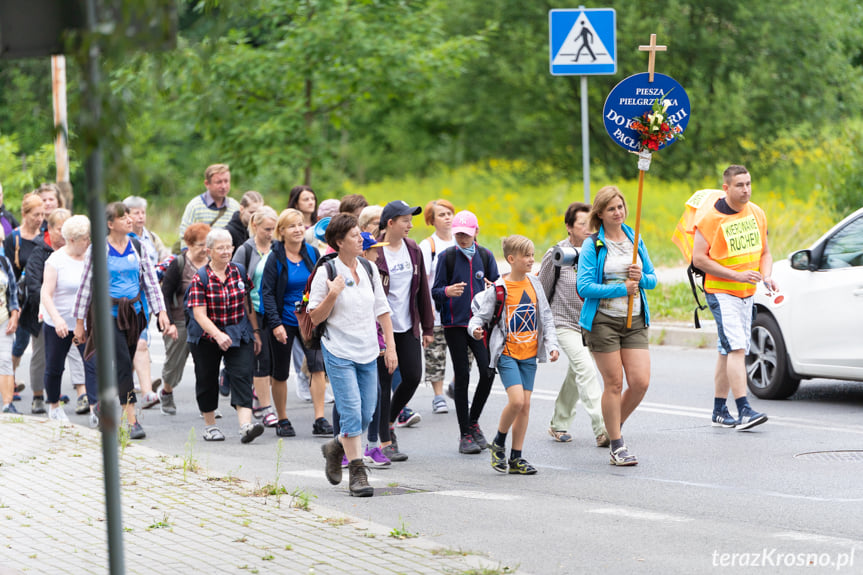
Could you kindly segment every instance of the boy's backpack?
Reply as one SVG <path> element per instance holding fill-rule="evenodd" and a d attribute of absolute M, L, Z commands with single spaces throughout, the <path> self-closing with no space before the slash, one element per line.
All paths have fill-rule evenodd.
<path fill-rule="evenodd" d="M 458 246 L 451 246 L 445 250 L 444 255 L 445 255 L 446 281 L 447 286 L 451 280 L 454 270 Z M 489 266 L 490 259 L 492 256 L 491 251 L 477 244 L 477 251 L 479 252 L 483 266 L 483 273 L 487 273 Z M 443 305 L 435 300 L 435 307 L 439 313 Z"/>
<path fill-rule="evenodd" d="M 694 312 L 694 324 L 697 329 L 701 327 L 698 315 L 698 311 L 703 311 L 708 308 L 707 304 L 702 302 L 705 293 L 704 288 L 705 276 L 704 272 L 693 265 L 692 258 L 695 230 L 695 223 L 704 210 L 711 209 L 717 200 L 725 196 L 725 192 L 721 190 L 709 189 L 696 191 L 685 203 L 684 212 L 677 224 L 671 239 L 677 245 L 688 264 L 687 275 L 696 305 Z"/>
<path fill-rule="evenodd" d="M 506 297 L 506 292 L 504 286 L 496 283 L 494 286 L 495 292 L 495 304 L 492 316 L 488 323 L 483 325 L 483 329 L 486 335 L 486 338 L 489 338 L 491 332 L 498 324 L 502 315 Z"/>
<path fill-rule="evenodd" d="M 190 289 L 194 281 L 194 278 L 185 291 L 183 299 L 183 310 L 186 323 L 187 341 L 197 341 L 202 337 L 204 333 L 203 329 L 195 319 L 192 311 L 188 306 Z M 197 270 L 196 274 L 200 280 L 205 294 L 208 287 L 209 279 L 205 265 Z M 236 265 L 244 282 L 246 277 L 246 271 L 242 264 L 233 264 Z"/>
<path fill-rule="evenodd" d="M 308 308 L 310 290 L 315 274 L 322 265 L 326 269 L 327 277 L 332 282 L 336 276 L 336 269 L 334 259 L 338 256 L 336 252 L 319 257 L 311 272 L 305 286 L 302 299 L 296 304 L 295 313 L 298 323 L 300 335 L 304 346 L 308 349 L 320 349 L 322 337 L 326 327 L 326 319 L 316 326 L 312 321 Z M 371 282 L 373 293 L 375 289 L 373 279 L 372 265 L 366 258 L 358 257 L 359 262 L 363 265 Z"/>

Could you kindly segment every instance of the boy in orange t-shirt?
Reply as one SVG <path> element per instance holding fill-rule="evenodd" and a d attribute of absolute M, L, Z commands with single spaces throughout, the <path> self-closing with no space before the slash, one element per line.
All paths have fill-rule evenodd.
<path fill-rule="evenodd" d="M 508 401 L 500 417 L 497 434 L 490 446 L 492 468 L 503 473 L 531 475 L 536 473 L 536 469 L 522 457 L 522 449 L 529 419 L 530 401 L 538 362 L 555 361 L 560 357 L 552 313 L 539 280 L 532 272 L 534 261 L 534 247 L 532 242 L 524 236 L 514 235 L 503 239 L 503 253 L 512 271 L 495 282 L 495 286 L 504 286 L 505 297 L 499 319 L 489 335 L 489 348 L 492 366 L 496 367 L 507 394 Z M 486 336 L 483 326 L 493 319 L 497 297 L 495 288 L 489 288 L 477 295 L 472 304 L 474 310 L 467 329 L 475 340 Z M 510 428 L 513 432 L 511 453 L 508 462 L 505 457 L 505 441 Z"/>

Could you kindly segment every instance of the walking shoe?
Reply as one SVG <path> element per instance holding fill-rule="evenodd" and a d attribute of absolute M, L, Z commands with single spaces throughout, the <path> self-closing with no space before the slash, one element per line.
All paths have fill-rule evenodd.
<path fill-rule="evenodd" d="M 15 386 L 14 391 L 15 393 L 19 393 L 25 390 L 26 389 L 26 385 L 25 384 L 21 382 L 17 382 Z"/>
<path fill-rule="evenodd" d="M 276 427 L 278 422 L 278 418 L 271 405 L 266 410 L 262 418 L 262 422 L 265 427 L 271 428 Z"/>
<path fill-rule="evenodd" d="M 100 423 L 100 419 L 98 414 L 95 410 L 90 412 L 89 417 L 89 425 L 91 429 L 95 429 L 99 427 Z"/>
<path fill-rule="evenodd" d="M 327 479 L 332 485 L 336 485 L 340 483 L 342 479 L 342 467 L 341 462 L 344 455 L 344 450 L 342 445 L 338 439 L 335 438 L 321 446 L 322 455 L 325 459 L 325 474 Z"/>
<path fill-rule="evenodd" d="M 280 437 L 294 437 L 296 433 L 291 423 L 288 419 L 284 419 L 277 422 L 275 426 L 276 431 L 276 435 Z"/>
<path fill-rule="evenodd" d="M 258 422 L 243 424 L 240 431 L 241 437 L 241 442 L 244 444 L 250 443 L 264 432 L 264 426 Z"/>
<path fill-rule="evenodd" d="M 368 484 L 367 469 L 362 459 L 357 459 L 349 462 L 349 491 L 352 496 L 361 497 L 371 497 L 374 493 L 374 488 Z"/>
<path fill-rule="evenodd" d="M 393 427 L 390 427 L 390 436 L 391 443 L 396 450 L 398 450 L 398 442 L 396 434 Z"/>
<path fill-rule="evenodd" d="M 172 391 L 171 393 L 166 392 L 162 388 L 158 393 L 160 401 L 160 410 L 163 415 L 176 415 L 177 411 Z"/>
<path fill-rule="evenodd" d="M 217 408 L 214 412 L 214 418 L 216 419 L 220 419 L 223 417 L 221 411 Z M 203 419 L 203 413 L 199 413 L 199 417 Z"/>
<path fill-rule="evenodd" d="M 4 405 L 3 410 L 2 408 L 2 413 L 8 413 L 15 414 L 19 413 L 12 402 L 8 404 Z"/>
<path fill-rule="evenodd" d="M 719 411 L 714 410 L 712 416 L 712 427 L 734 428 L 737 424 L 737 420 L 732 417 L 729 412 L 727 406 L 723 406 L 721 410 Z"/>
<path fill-rule="evenodd" d="M 334 432 L 332 425 L 328 422 L 326 418 L 321 417 L 315 420 L 312 431 L 313 436 L 322 437 L 332 437 Z"/>
<path fill-rule="evenodd" d="M 61 405 L 56 408 L 50 408 L 49 413 L 49 419 L 60 422 L 64 423 L 69 421 L 68 417 L 65 411 Z"/>
<path fill-rule="evenodd" d="M 396 423 L 396 427 L 412 427 L 421 422 L 422 418 L 419 413 L 406 406 L 401 411 L 398 416 Z"/>
<path fill-rule="evenodd" d="M 81 415 L 89 412 L 89 402 L 88 398 L 86 394 L 82 394 L 77 398 L 75 412 L 76 414 Z"/>
<path fill-rule="evenodd" d="M 295 376 L 296 384 L 295 389 L 296 394 L 299 399 L 306 402 L 312 402 L 310 391 L 310 384 L 308 378 L 302 377 L 301 378 L 299 374 Z"/>
<path fill-rule="evenodd" d="M 459 453 L 464 454 L 477 454 L 481 453 L 482 449 L 475 443 L 473 437 L 470 432 L 461 435 L 461 438 L 459 444 Z"/>
<path fill-rule="evenodd" d="M 600 433 L 596 438 L 596 447 L 610 447 L 610 439 L 606 433 Z"/>
<path fill-rule="evenodd" d="M 22 400 L 22 396 L 18 393 L 13 393 L 13 401 L 20 401 Z"/>
<path fill-rule="evenodd" d="M 154 392 L 149 392 L 143 396 L 141 404 L 141 409 L 149 409 L 151 408 L 160 402 L 159 396 Z"/>
<path fill-rule="evenodd" d="M 230 384 L 227 378 L 226 371 L 222 369 L 219 376 L 219 391 L 221 395 L 226 397 L 230 395 Z"/>
<path fill-rule="evenodd" d="M 368 466 L 377 468 L 390 467 L 391 463 L 390 459 L 384 455 L 380 447 L 378 446 L 371 448 L 367 445 L 364 452 L 364 461 Z"/>
<path fill-rule="evenodd" d="M 64 394 L 60 396 L 59 401 L 61 405 L 70 403 L 70 397 Z"/>
<path fill-rule="evenodd" d="M 511 474 L 532 475 L 537 473 L 537 469 L 523 458 L 519 457 L 514 459 L 509 459 L 508 464 L 508 473 Z"/>
<path fill-rule="evenodd" d="M 572 441 L 572 436 L 565 430 L 562 431 L 553 429 L 551 426 L 548 430 L 549 435 L 553 437 L 556 442 L 561 442 L 563 443 Z"/>
<path fill-rule="evenodd" d="M 342 457 L 341 466 L 343 469 L 348 467 L 349 465 L 349 460 L 348 460 L 346 455 L 343 455 Z"/>
<path fill-rule="evenodd" d="M 618 466 L 633 466 L 638 464 L 637 458 L 633 455 L 629 453 L 625 445 L 610 451 L 610 464 Z"/>
<path fill-rule="evenodd" d="M 766 414 L 761 413 L 754 411 L 751 407 L 747 406 L 740 412 L 740 416 L 737 422 L 736 429 L 741 431 L 750 429 L 767 421 L 768 418 Z"/>
<path fill-rule="evenodd" d="M 136 421 L 135 423 L 128 426 L 129 438 L 135 440 L 144 439 L 146 436 L 146 434 L 142 427 L 140 423 Z"/>
<path fill-rule="evenodd" d="M 438 395 L 433 398 L 432 405 L 434 414 L 444 414 L 448 413 L 448 406 L 446 400 L 443 396 Z"/>
<path fill-rule="evenodd" d="M 507 473 L 507 462 L 505 456 L 505 447 L 500 446 L 492 442 L 489 445 L 489 449 L 491 456 L 491 465 L 494 470 L 503 473 Z"/>
<path fill-rule="evenodd" d="M 203 440 L 213 442 L 220 441 L 224 441 L 225 437 L 223 433 L 217 426 L 206 427 L 203 434 Z"/>
<path fill-rule="evenodd" d="M 31 405 L 31 414 L 45 414 L 46 412 L 43 396 L 34 396 Z"/>
<path fill-rule="evenodd" d="M 402 462 L 408 460 L 408 455 L 399 451 L 397 446 L 394 442 L 393 444 L 381 448 L 382 454 L 388 459 L 393 462 Z"/>
<path fill-rule="evenodd" d="M 470 433 L 476 445 L 480 447 L 481 450 L 487 449 L 489 445 L 477 422 L 473 422 L 470 427 Z"/>
<path fill-rule="evenodd" d="M 450 381 L 446 388 L 445 394 L 446 392 L 447 397 L 454 400 L 454 381 Z"/>

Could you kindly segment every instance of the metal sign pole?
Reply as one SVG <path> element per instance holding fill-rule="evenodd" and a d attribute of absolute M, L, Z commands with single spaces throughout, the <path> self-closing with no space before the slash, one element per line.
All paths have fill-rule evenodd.
<path fill-rule="evenodd" d="M 583 172 L 584 202 L 590 204 L 591 199 L 590 188 L 590 172 L 589 163 L 590 159 L 589 146 L 588 104 L 588 81 L 587 76 L 583 75 L 580 78 L 581 114 L 582 134 L 582 152 Z"/>

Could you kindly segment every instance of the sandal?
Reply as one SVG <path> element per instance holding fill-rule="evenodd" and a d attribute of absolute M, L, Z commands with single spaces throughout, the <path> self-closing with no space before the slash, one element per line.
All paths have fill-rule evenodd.
<path fill-rule="evenodd" d="M 262 422 L 265 427 L 271 428 L 276 426 L 278 419 L 276 415 L 271 408 L 264 408 L 267 410 L 263 417 Z"/>
<path fill-rule="evenodd" d="M 572 436 L 566 430 L 560 431 L 549 428 L 548 431 L 549 435 L 553 437 L 555 441 L 560 442 L 572 442 Z"/>
<path fill-rule="evenodd" d="M 261 419 L 265 413 L 266 413 L 269 408 L 270 407 L 253 407 L 252 412 L 254 418 L 257 419 Z"/>
<path fill-rule="evenodd" d="M 206 428 L 203 434 L 203 439 L 206 441 L 224 441 L 225 437 L 221 430 L 216 426 Z"/>

